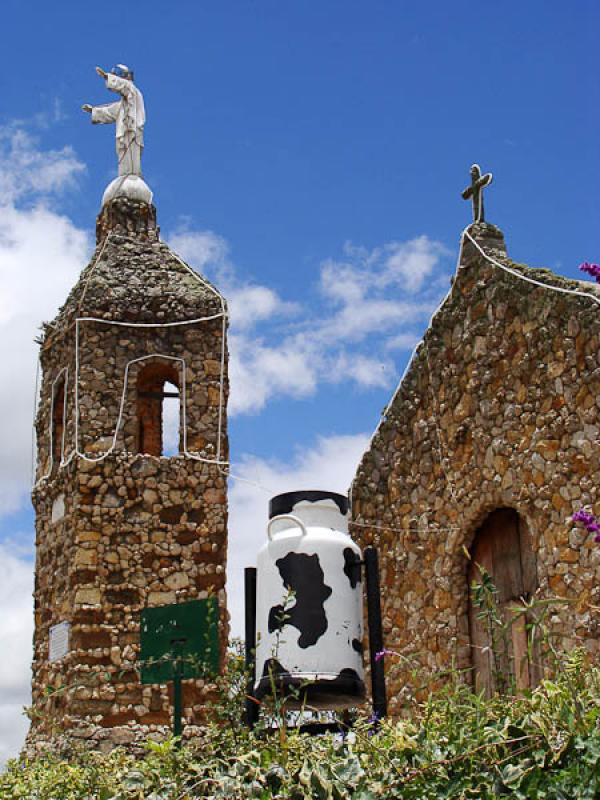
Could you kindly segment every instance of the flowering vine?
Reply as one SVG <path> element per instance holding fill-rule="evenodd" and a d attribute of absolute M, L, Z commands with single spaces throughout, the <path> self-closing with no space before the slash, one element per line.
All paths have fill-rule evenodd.
<path fill-rule="evenodd" d="M 585 262 L 580 265 L 579 269 L 584 272 L 585 272 L 594 277 L 597 283 L 600 283 L 600 265 L 587 262 Z"/>
<path fill-rule="evenodd" d="M 581 509 L 572 515 L 572 521 L 576 523 L 581 523 L 589 533 L 595 533 L 595 542 L 600 542 L 600 524 L 596 515 L 583 509 Z"/>

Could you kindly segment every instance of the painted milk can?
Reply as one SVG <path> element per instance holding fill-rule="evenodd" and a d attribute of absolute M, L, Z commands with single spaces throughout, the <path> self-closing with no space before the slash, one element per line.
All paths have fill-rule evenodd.
<path fill-rule="evenodd" d="M 267 541 L 257 556 L 256 665 L 255 695 L 259 699 L 277 689 L 290 707 L 345 708 L 362 702 L 365 696 L 363 659 L 362 590 L 361 551 L 348 534 L 348 500 L 344 495 L 323 491 L 296 491 L 275 496 L 270 503 Z"/>

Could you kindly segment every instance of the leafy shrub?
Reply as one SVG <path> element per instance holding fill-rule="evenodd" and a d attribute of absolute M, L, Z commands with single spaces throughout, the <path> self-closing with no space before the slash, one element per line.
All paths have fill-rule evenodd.
<path fill-rule="evenodd" d="M 377 798 L 420 799 L 505 797 L 554 800 L 599 798 L 600 794 L 600 668 L 587 662 L 580 650 L 565 658 L 554 680 L 544 680 L 535 690 L 521 697 L 497 697 L 486 700 L 457 681 L 432 694 L 427 701 L 414 707 L 408 719 L 382 722 L 377 731 L 368 720 L 359 718 L 348 736 L 325 735 L 313 737 L 287 730 L 269 732 L 264 724 L 251 733 L 239 721 L 242 696 L 238 679 L 236 692 L 224 687 L 224 699 L 198 741 L 179 750 L 172 739 L 160 744 L 148 741 L 146 757 L 137 760 L 118 749 L 108 755 L 80 752 L 64 762 L 50 755 L 26 763 L 14 759 L 0 777 L 0 799 L 26 798 L 30 800 L 188 800 L 195 798 L 288 798 L 292 800 L 373 800 Z"/>

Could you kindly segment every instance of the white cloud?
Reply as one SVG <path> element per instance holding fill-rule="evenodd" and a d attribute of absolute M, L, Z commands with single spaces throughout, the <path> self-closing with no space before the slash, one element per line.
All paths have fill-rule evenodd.
<path fill-rule="evenodd" d="M 229 248 L 225 239 L 211 231 L 198 231 L 190 230 L 186 226 L 178 229 L 168 237 L 169 244 L 173 250 L 179 254 L 185 261 L 189 261 L 200 272 L 208 268 L 216 269 L 221 276 L 228 261 Z"/>
<path fill-rule="evenodd" d="M 430 315 L 440 294 L 440 277 L 445 278 L 447 273 L 433 274 L 451 253 L 442 245 L 423 235 L 406 242 L 391 242 L 371 250 L 348 243 L 344 246 L 345 259 L 341 261 L 329 259 L 322 263 L 320 286 L 323 295 L 338 310 L 324 321 L 319 332 L 321 337 L 332 337 L 349 341 L 361 341 L 373 333 L 384 334 L 392 328 L 396 330 Z"/>
<path fill-rule="evenodd" d="M 239 289 L 234 292 L 229 302 L 229 309 L 231 317 L 238 329 L 247 328 L 262 320 L 268 319 L 281 312 L 281 307 L 285 305 L 289 310 L 291 304 L 282 304 L 281 300 L 273 290 L 263 286 L 250 285 Z"/>
<path fill-rule="evenodd" d="M 0 714 L 0 766 L 8 758 L 16 755 L 21 747 L 28 727 L 28 720 L 23 716 L 22 708 L 30 703 L 30 692 L 33 624 L 32 594 L 33 588 L 33 562 L 15 556 L 7 546 L 0 545 L 0 625 Z"/>
<path fill-rule="evenodd" d="M 0 510 L 5 513 L 17 508 L 30 483 L 31 453 L 25 442 L 31 442 L 36 364 L 38 348 L 34 341 L 41 321 L 54 317 L 87 260 L 90 244 L 87 234 L 80 230 L 66 217 L 51 209 L 45 195 L 59 192 L 71 185 L 83 167 L 69 148 L 46 152 L 36 149 L 35 141 L 25 132 L 12 127 L 0 130 L 0 358 L 5 378 L 0 384 L 0 435 L 3 445 L 0 455 Z M 28 205 L 24 208 L 19 202 L 27 200 Z"/>
<path fill-rule="evenodd" d="M 362 341 L 371 334 L 384 334 L 392 328 L 399 328 L 431 312 L 431 303 L 415 302 L 411 303 L 401 300 L 389 300 L 377 298 L 364 298 L 355 304 L 348 304 L 330 317 L 324 319 L 315 334 L 321 340 L 356 342 Z"/>
<path fill-rule="evenodd" d="M 73 185 L 85 168 L 69 147 L 53 151 L 39 149 L 34 138 L 18 122 L 0 128 L 0 357 L 4 378 L 0 383 L 0 435 L 3 445 L 0 455 L 0 515 L 16 510 L 26 499 L 30 484 L 32 426 L 36 367 L 38 348 L 34 341 L 41 322 L 54 316 L 87 260 L 90 248 L 88 237 L 67 218 L 51 208 L 58 195 Z M 30 701 L 33 613 L 32 603 L 33 563 L 24 554 L 22 538 L 0 545 L 0 716 L 0 764 L 22 746 L 28 723 L 21 710 Z"/>
<path fill-rule="evenodd" d="M 420 336 L 414 332 L 407 331 L 392 337 L 386 341 L 386 349 L 391 350 L 412 350 L 420 340 Z"/>
<path fill-rule="evenodd" d="M 36 139 L 22 127 L 17 124 L 0 127 L 0 196 L 3 203 L 13 203 L 25 197 L 54 194 L 73 186 L 78 175 L 85 170 L 85 165 L 78 160 L 72 148 L 67 146 L 59 150 L 42 151 L 38 149 Z"/>
<path fill-rule="evenodd" d="M 298 341 L 290 340 L 278 345 L 267 344 L 260 338 L 232 333 L 229 340 L 230 354 L 230 377 L 232 389 L 229 404 L 229 414 L 261 410 L 271 398 L 278 395 L 300 398 L 309 396 L 315 392 L 317 385 L 316 365 L 308 349 L 304 349 Z"/>
<path fill-rule="evenodd" d="M 297 449 L 293 458 L 287 460 L 258 458 L 253 456 L 243 456 L 238 465 L 232 468 L 233 473 L 247 481 L 231 478 L 229 482 L 229 500 L 230 518 L 229 525 L 228 580 L 227 589 L 232 635 L 243 636 L 244 613 L 243 602 L 243 576 L 245 566 L 255 566 L 257 552 L 265 542 L 269 499 L 276 494 L 288 491 L 306 489 L 321 489 L 346 493 L 369 438 L 365 433 L 355 435 L 320 437 L 313 448 Z"/>
<path fill-rule="evenodd" d="M 450 254 L 443 245 L 423 236 L 404 242 L 391 242 L 370 250 L 346 242 L 343 261 L 328 259 L 321 264 L 319 286 L 320 302 L 300 308 L 297 303 L 286 302 L 269 287 L 241 280 L 231 259 L 226 241 L 212 232 L 182 228 L 169 238 L 170 245 L 200 271 L 208 275 L 228 299 L 231 322 L 229 342 L 231 391 L 229 414 L 260 412 L 273 397 L 301 398 L 313 395 L 322 384 L 348 381 L 364 389 L 392 387 L 396 371 L 389 351 L 410 349 L 414 342 L 414 324 L 427 320 L 436 306 L 449 274 L 442 266 Z"/>
<path fill-rule="evenodd" d="M 431 240 L 426 236 L 422 235 L 405 243 L 394 242 L 387 244 L 383 249 L 384 265 L 379 286 L 384 287 L 394 284 L 405 287 L 408 292 L 412 293 L 421 290 L 426 282 L 432 275 L 441 257 L 450 255 L 449 251 L 442 245 Z"/>
<path fill-rule="evenodd" d="M 206 271 L 207 276 L 214 280 L 220 292 L 226 297 L 232 326 L 236 330 L 248 328 L 260 321 L 274 317 L 292 315 L 299 309 L 295 303 L 285 302 L 270 288 L 242 280 L 229 257 L 229 247 L 225 239 L 211 231 L 194 231 L 184 227 L 168 237 L 169 245 L 185 260 L 200 272 Z"/>
<path fill-rule="evenodd" d="M 432 276 L 441 259 L 451 255 L 450 251 L 442 244 L 432 240 L 424 234 L 406 242 L 393 241 L 370 250 L 347 241 L 343 249 L 345 261 L 329 259 L 322 265 L 321 285 L 324 293 L 343 302 L 357 302 L 373 293 L 392 287 L 400 288 L 405 295 L 411 295 L 421 290 L 426 283 Z"/>
<path fill-rule="evenodd" d="M 337 376 L 338 382 L 350 378 L 364 388 L 384 388 L 388 386 L 394 373 L 394 365 L 390 360 L 384 361 L 370 358 L 361 354 L 357 355 L 342 351 L 335 360 L 335 368 L 332 372 L 332 379 Z"/>

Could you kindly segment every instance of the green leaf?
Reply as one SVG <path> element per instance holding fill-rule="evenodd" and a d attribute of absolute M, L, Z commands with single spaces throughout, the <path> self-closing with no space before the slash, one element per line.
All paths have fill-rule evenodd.
<path fill-rule="evenodd" d="M 330 800 L 332 793 L 332 782 L 325 777 L 321 772 L 315 769 L 311 772 L 310 779 L 310 786 L 316 799 L 317 800 Z"/>
<path fill-rule="evenodd" d="M 523 765 L 519 764 L 514 765 L 509 763 L 505 765 L 501 772 L 501 778 L 503 783 L 508 787 L 513 789 L 519 786 L 522 779 L 526 773 L 526 770 Z"/>

